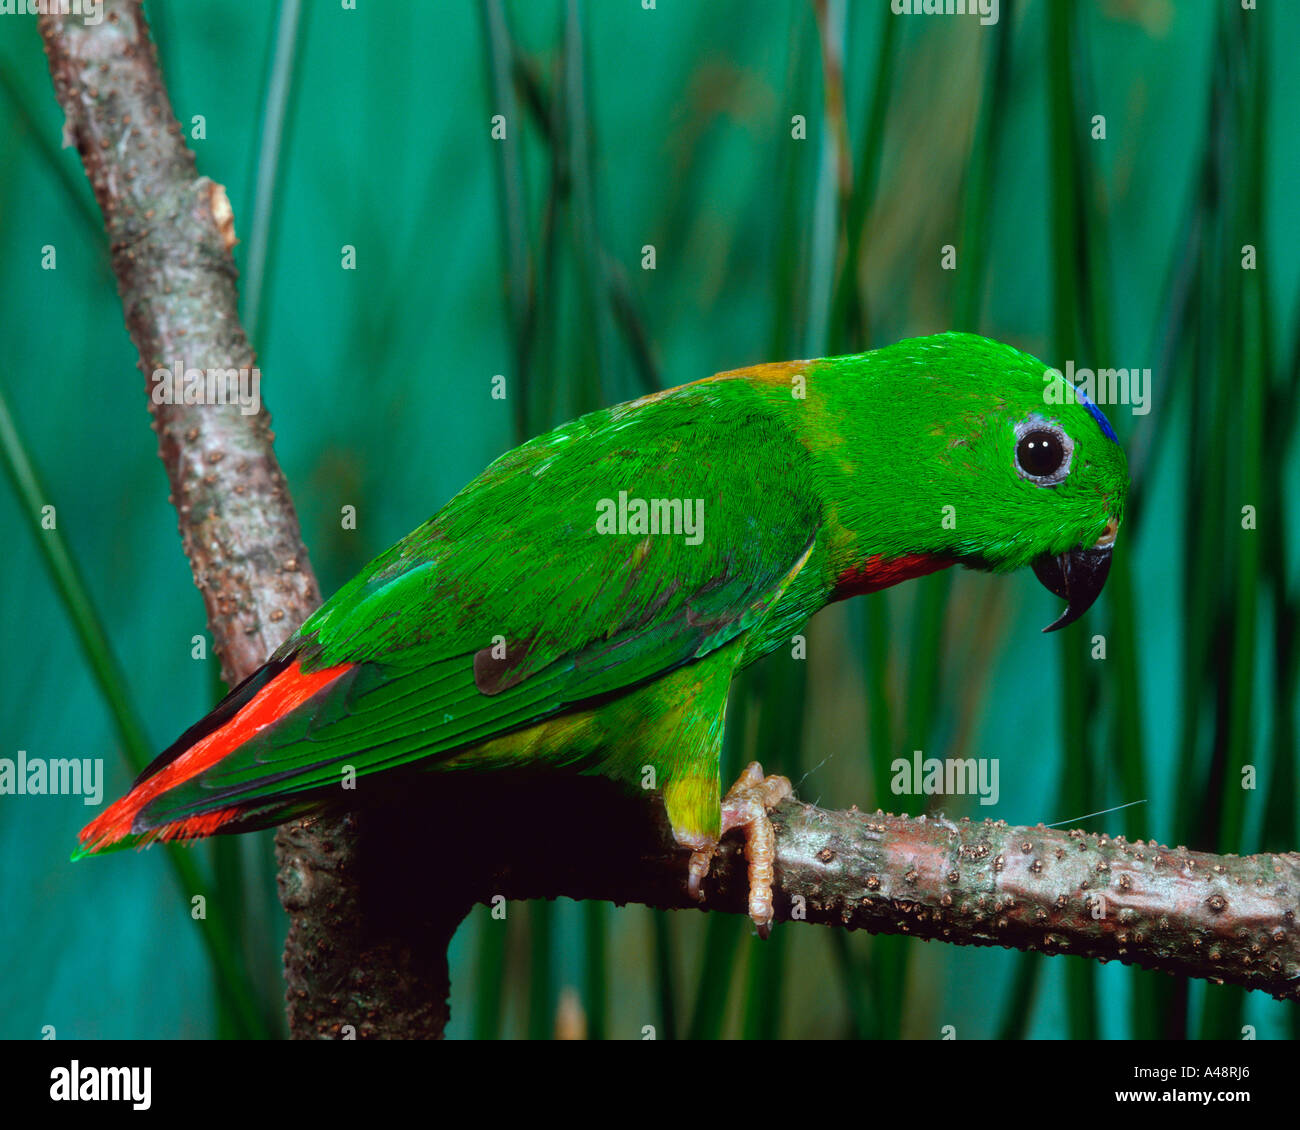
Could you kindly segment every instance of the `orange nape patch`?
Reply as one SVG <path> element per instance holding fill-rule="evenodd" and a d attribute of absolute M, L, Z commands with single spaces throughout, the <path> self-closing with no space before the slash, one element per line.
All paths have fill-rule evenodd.
<path fill-rule="evenodd" d="M 204 737 L 104 811 L 78 834 L 85 853 L 116 844 L 132 834 L 132 823 L 145 806 L 160 795 L 212 767 L 266 727 L 298 707 L 350 669 L 352 664 L 344 664 L 304 675 L 297 660 L 264 686 L 231 720 Z M 193 838 L 209 835 L 239 814 L 238 806 L 196 815 L 156 830 L 143 841 Z"/>
<path fill-rule="evenodd" d="M 881 590 L 907 580 L 951 567 L 955 562 L 951 559 L 924 554 L 907 555 L 891 558 L 876 554 L 868 557 L 863 565 L 855 566 L 845 570 L 838 575 L 832 594 L 833 601 Z"/>
<path fill-rule="evenodd" d="M 757 384 L 770 384 L 789 385 L 793 376 L 806 373 L 808 369 L 814 362 L 807 360 L 792 360 L 780 362 L 769 362 L 738 369 L 721 372 L 692 383 L 701 383 L 742 379 Z"/>
<path fill-rule="evenodd" d="M 735 380 L 747 381 L 757 385 L 789 385 L 796 374 L 805 374 L 814 362 L 806 360 L 765 363 L 744 368 L 721 372 L 670 388 L 656 391 L 630 402 L 630 407 L 638 408 L 678 393 L 685 389 L 713 383 Z"/>

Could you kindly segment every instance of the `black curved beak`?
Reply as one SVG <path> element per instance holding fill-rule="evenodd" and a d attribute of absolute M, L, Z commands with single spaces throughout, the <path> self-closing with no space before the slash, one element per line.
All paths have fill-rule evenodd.
<path fill-rule="evenodd" d="M 1042 630 L 1047 632 L 1058 630 L 1076 621 L 1093 605 L 1104 586 L 1109 571 L 1117 523 L 1112 522 L 1096 544 L 1089 547 L 1082 547 L 1057 555 L 1047 555 L 1034 561 L 1032 567 L 1040 582 L 1052 593 L 1067 600 L 1067 607 L 1058 619 Z"/>

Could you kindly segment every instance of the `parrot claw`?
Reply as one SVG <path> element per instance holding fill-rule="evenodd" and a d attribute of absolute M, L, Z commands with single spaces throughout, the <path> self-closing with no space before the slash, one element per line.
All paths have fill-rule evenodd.
<path fill-rule="evenodd" d="M 762 939 L 769 936 L 774 913 L 772 884 L 774 880 L 775 830 L 767 813 L 793 794 L 792 782 L 782 776 L 765 776 L 759 762 L 751 762 L 722 800 L 720 837 L 732 829 L 741 828 L 745 841 L 745 853 L 748 864 L 749 896 L 749 913 Z M 717 849 L 717 841 L 709 841 L 692 852 L 688 870 L 688 889 L 694 899 L 703 900 L 702 880 L 707 876 L 712 858 Z"/>

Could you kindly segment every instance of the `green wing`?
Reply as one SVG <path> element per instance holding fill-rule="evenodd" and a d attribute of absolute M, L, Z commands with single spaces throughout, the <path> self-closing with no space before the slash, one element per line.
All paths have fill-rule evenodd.
<path fill-rule="evenodd" d="M 766 619 L 811 553 L 821 517 L 803 449 L 757 393 L 738 381 L 696 385 L 582 418 L 504 455 L 429 522 L 384 554 L 319 610 L 277 655 L 295 654 L 306 671 L 347 663 L 353 668 L 313 699 L 262 731 L 212 768 L 157 798 L 141 813 L 148 826 L 231 805 L 285 804 L 304 792 L 338 784 L 343 763 L 362 776 L 419 760 L 432 766 L 471 746 L 648 683 L 722 648 Z M 687 533 L 598 533 L 597 520 L 622 493 L 634 499 L 699 499 L 704 519 L 694 538 Z"/>

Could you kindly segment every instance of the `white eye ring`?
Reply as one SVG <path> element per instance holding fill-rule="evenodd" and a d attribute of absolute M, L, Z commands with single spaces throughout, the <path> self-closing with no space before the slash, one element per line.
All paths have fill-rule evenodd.
<path fill-rule="evenodd" d="M 1039 486 L 1050 487 L 1057 485 L 1067 477 L 1071 468 L 1074 445 L 1068 434 L 1057 425 L 1035 414 L 1015 427 L 1016 442 L 1013 456 L 1016 472 L 1022 478 Z M 1023 464 L 1036 455 L 1041 457 L 1044 452 L 1056 462 L 1055 466 L 1039 468 L 1038 473 Z"/>

